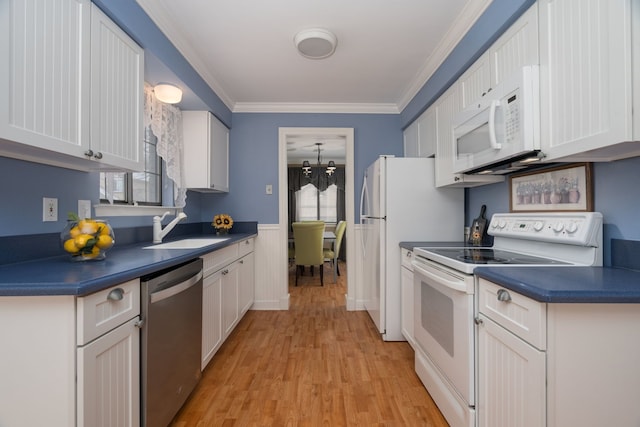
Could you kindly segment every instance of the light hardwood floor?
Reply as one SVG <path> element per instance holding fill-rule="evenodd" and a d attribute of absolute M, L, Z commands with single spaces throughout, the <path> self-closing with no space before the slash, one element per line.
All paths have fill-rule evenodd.
<path fill-rule="evenodd" d="M 196 426 L 427 426 L 440 427 L 448 425 L 414 372 L 412 348 L 405 342 L 382 342 L 366 311 L 347 312 L 345 307 L 346 277 L 344 264 L 340 264 L 342 275 L 333 283 L 330 265 L 325 265 L 325 285 L 321 288 L 318 274 L 301 276 L 298 287 L 293 286 L 293 267 L 289 275 L 290 311 L 249 311 L 206 368 L 198 387 L 171 424 L 175 427 Z"/>

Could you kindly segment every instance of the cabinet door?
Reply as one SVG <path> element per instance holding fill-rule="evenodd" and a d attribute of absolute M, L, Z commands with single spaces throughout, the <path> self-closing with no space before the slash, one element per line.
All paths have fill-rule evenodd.
<path fill-rule="evenodd" d="M 0 138 L 19 143 L 11 157 L 30 159 L 34 152 L 26 147 L 32 146 L 81 158 L 89 142 L 90 74 L 90 2 L 85 0 L 7 0 L 0 2 L 0 117 Z M 3 142 L 3 153 L 9 143 Z M 52 165 L 55 156 L 50 155 Z"/>
<path fill-rule="evenodd" d="M 239 318 L 238 301 L 238 273 L 239 261 L 237 261 L 232 264 L 222 269 L 222 287 L 221 292 L 222 298 L 222 313 L 223 335 L 225 339 L 228 336 L 236 325 Z"/>
<path fill-rule="evenodd" d="M 435 107 L 431 106 L 418 118 L 418 155 L 421 157 L 434 157 L 436 153 L 437 137 L 437 112 Z"/>
<path fill-rule="evenodd" d="M 491 51 L 481 56 L 458 80 L 461 94 L 461 109 L 465 108 L 487 94 L 491 89 Z"/>
<path fill-rule="evenodd" d="M 201 368 L 204 369 L 220 346 L 222 342 L 222 296 L 221 292 L 222 280 L 222 272 L 219 271 L 204 278 L 203 283 L 203 315 L 202 319 L 203 323 L 202 328 L 202 361 Z"/>
<path fill-rule="evenodd" d="M 419 141 L 419 124 L 416 119 L 410 126 L 405 129 L 403 133 L 404 141 L 404 157 L 419 157 L 418 147 Z"/>
<path fill-rule="evenodd" d="M 83 347 L 78 347 L 77 364 L 77 409 L 78 413 L 77 425 L 94 427 L 105 426 L 138 426 L 140 421 L 140 374 L 139 370 L 140 358 L 140 345 L 139 330 L 136 324 L 140 317 L 137 317 Z"/>
<path fill-rule="evenodd" d="M 144 169 L 144 159 L 142 151 L 144 138 L 142 121 L 143 111 L 143 89 L 144 55 L 142 49 L 98 8 L 93 5 L 92 10 L 91 37 L 91 87 L 92 91 L 91 114 L 91 147 L 93 158 L 106 168 L 113 168 L 140 171 Z"/>
<path fill-rule="evenodd" d="M 414 309 L 413 302 L 414 298 L 413 271 L 403 266 L 401 269 L 401 309 L 402 333 L 412 347 L 415 348 L 414 341 Z"/>
<path fill-rule="evenodd" d="M 484 316 L 480 315 L 481 322 L 478 328 L 478 386 L 477 407 L 478 427 L 503 427 L 522 426 L 533 427 L 546 425 L 546 382 L 545 353 L 533 347 Z"/>
<path fill-rule="evenodd" d="M 238 298 L 238 305 L 240 318 L 246 313 L 253 304 L 255 291 L 254 286 L 255 286 L 254 269 L 254 253 L 250 253 L 239 261 L 240 264 L 238 282 L 239 289 Z"/>
<path fill-rule="evenodd" d="M 443 94 L 438 100 L 436 105 L 438 122 L 437 131 L 437 153 L 435 165 L 436 181 L 436 186 L 439 187 L 457 183 L 460 179 L 457 175 L 453 173 L 454 139 L 452 124 L 454 115 L 461 110 L 461 100 L 458 83 L 456 83 Z"/>
<path fill-rule="evenodd" d="M 541 104 L 541 143 L 547 159 L 578 160 L 589 158 L 572 155 L 631 139 L 631 99 L 632 95 L 630 5 L 630 0 L 603 1 L 593 0 L 540 0 L 540 72 Z"/>
<path fill-rule="evenodd" d="M 527 65 L 539 65 L 538 33 L 538 6 L 536 2 L 492 45 L 489 56 L 490 70 L 490 90 L 503 81 L 511 76 L 515 73 L 520 73 L 522 68 Z"/>
<path fill-rule="evenodd" d="M 210 157 L 210 166 L 209 170 L 210 176 L 209 180 L 210 188 L 216 191 L 225 192 L 229 192 L 228 165 L 229 137 L 229 131 L 224 124 L 219 121 L 215 117 L 211 116 L 211 126 Z"/>

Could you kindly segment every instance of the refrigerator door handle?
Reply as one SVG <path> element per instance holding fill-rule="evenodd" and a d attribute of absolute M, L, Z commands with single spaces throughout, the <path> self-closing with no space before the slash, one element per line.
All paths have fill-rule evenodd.
<path fill-rule="evenodd" d="M 365 220 L 367 217 L 365 213 L 365 201 L 368 201 L 367 176 L 366 170 L 364 174 L 363 185 L 361 190 L 360 205 L 360 222 L 361 226 L 365 223 Z M 365 246 L 366 242 L 365 241 L 365 230 L 361 227 L 360 232 L 360 240 L 362 253 L 364 258 L 366 253 Z"/>

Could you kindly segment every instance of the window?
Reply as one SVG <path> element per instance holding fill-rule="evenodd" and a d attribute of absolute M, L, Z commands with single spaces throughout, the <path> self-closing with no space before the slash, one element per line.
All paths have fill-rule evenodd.
<path fill-rule="evenodd" d="M 337 187 L 335 184 L 331 185 L 323 192 L 319 192 L 313 184 L 307 184 L 296 192 L 296 221 L 320 220 L 331 223 L 337 222 Z"/>
<path fill-rule="evenodd" d="M 145 169 L 141 172 L 118 172 L 110 174 L 104 173 L 100 173 L 100 197 L 102 203 L 108 201 L 108 187 L 110 181 L 112 186 L 113 202 L 121 204 L 162 205 L 162 160 L 157 154 L 157 138 L 149 127 L 145 129 L 144 138 L 144 145 Z"/>

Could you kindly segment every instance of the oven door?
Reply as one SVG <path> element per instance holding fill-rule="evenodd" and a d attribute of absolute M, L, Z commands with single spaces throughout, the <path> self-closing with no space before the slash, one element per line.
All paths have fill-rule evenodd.
<path fill-rule="evenodd" d="M 472 275 L 463 274 L 418 256 L 414 258 L 414 334 L 417 346 L 444 377 L 445 381 L 452 386 L 456 393 L 470 406 L 475 406 L 474 379 L 474 328 L 473 320 L 474 306 L 473 302 L 474 282 Z"/>

